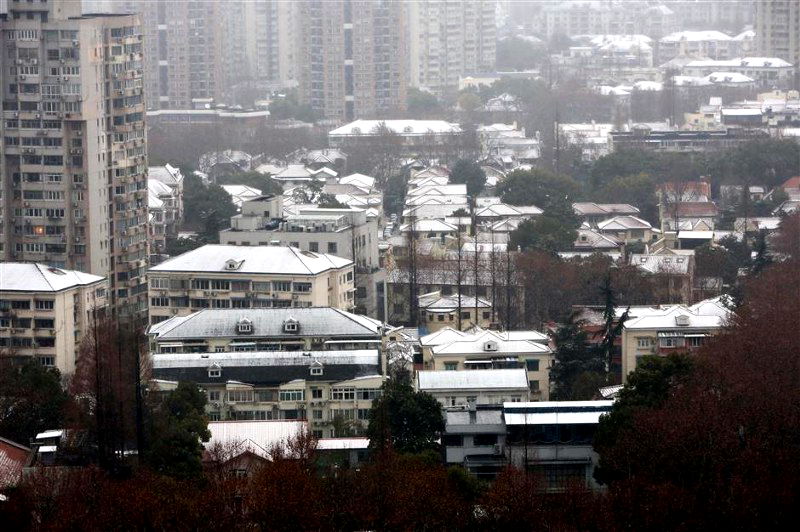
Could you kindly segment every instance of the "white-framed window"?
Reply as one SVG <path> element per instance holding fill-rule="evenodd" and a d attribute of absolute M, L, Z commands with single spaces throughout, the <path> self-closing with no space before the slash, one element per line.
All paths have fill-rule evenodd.
<path fill-rule="evenodd" d="M 640 337 L 638 338 L 637 339 L 637 347 L 641 349 L 646 349 L 651 347 L 652 345 L 652 339 L 649 337 Z"/>
<path fill-rule="evenodd" d="M 279 401 L 304 401 L 304 390 L 279 390 Z"/>
<path fill-rule="evenodd" d="M 355 400 L 355 388 L 331 388 L 331 400 L 350 401 Z"/>
<path fill-rule="evenodd" d="M 161 289 L 165 290 L 169 289 L 169 279 L 165 277 L 154 277 L 150 279 L 150 287 L 153 289 Z"/>
<path fill-rule="evenodd" d="M 54 310 L 54 300 L 35 300 L 35 310 Z"/>
<path fill-rule="evenodd" d="M 208 400 L 211 401 L 219 401 L 220 399 L 220 391 L 209 391 L 208 394 Z"/>
<path fill-rule="evenodd" d="M 209 378 L 217 378 L 221 377 L 221 367 L 215 365 L 208 368 L 208 374 Z"/>
<path fill-rule="evenodd" d="M 253 402 L 253 390 L 228 390 L 227 395 L 227 402 Z"/>
<path fill-rule="evenodd" d="M 323 375 L 323 369 L 322 365 L 314 365 L 316 366 L 311 366 L 310 370 L 310 374 L 313 376 L 319 376 Z"/>
<path fill-rule="evenodd" d="M 444 370 L 449 371 L 453 371 L 457 370 L 458 366 L 458 362 L 445 362 L 444 365 Z"/>

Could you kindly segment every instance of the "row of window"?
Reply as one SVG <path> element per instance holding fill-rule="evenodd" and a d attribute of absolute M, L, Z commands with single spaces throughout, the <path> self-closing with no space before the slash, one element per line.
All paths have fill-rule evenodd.
<path fill-rule="evenodd" d="M 27 310 L 31 309 L 31 302 L 28 298 L 24 300 L 0 300 L 0 311 L 7 310 Z M 54 310 L 54 300 L 38 299 L 34 301 L 34 308 L 38 310 Z"/>
<path fill-rule="evenodd" d="M 0 318 L 0 328 L 16 328 L 27 329 L 31 328 L 31 324 L 33 324 L 33 328 L 37 329 L 41 329 L 45 328 L 50 329 L 54 328 L 54 320 L 41 318 L 34 319 L 28 318 Z"/>
<path fill-rule="evenodd" d="M 228 390 L 224 396 L 228 402 L 244 403 L 259 402 L 274 402 L 277 395 L 277 400 L 284 401 L 300 402 L 305 401 L 305 390 L 279 390 L 276 395 L 276 390 L 261 390 L 243 389 L 241 390 Z M 380 396 L 381 389 L 332 388 L 331 393 L 331 400 L 373 400 Z M 223 396 L 223 391 L 213 390 L 208 392 L 208 401 L 213 402 L 219 402 Z M 322 389 L 314 388 L 311 390 L 313 399 L 323 399 L 324 394 Z M 339 410 L 336 412 L 355 412 L 355 410 Z"/>

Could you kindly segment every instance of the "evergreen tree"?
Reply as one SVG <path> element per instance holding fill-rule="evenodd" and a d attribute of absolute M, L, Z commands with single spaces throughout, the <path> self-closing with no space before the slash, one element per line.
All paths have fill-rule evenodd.
<path fill-rule="evenodd" d="M 29 358 L 21 363 L 10 357 L 0 358 L 0 436 L 21 444 L 26 445 L 38 433 L 48 429 L 62 428 L 62 409 L 68 399 L 61 386 L 59 373 L 57 369 L 46 368 L 33 358 Z"/>

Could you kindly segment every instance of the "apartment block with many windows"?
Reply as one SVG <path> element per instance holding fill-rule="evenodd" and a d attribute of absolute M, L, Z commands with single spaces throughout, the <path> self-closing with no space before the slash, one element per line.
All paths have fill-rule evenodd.
<path fill-rule="evenodd" d="M 104 314 L 108 303 L 108 284 L 105 278 L 76 271 L 66 270 L 35 263 L 7 263 L 0 263 L 0 353 L 14 357 L 34 357 L 44 366 L 57 368 L 63 375 L 73 373 L 80 344 L 85 335 L 89 333 L 97 313 Z"/>
<path fill-rule="evenodd" d="M 134 314 L 146 311 L 145 265 L 148 254 L 147 230 L 146 141 L 143 88 L 142 39 L 137 16 L 81 16 L 79 2 L 52 0 L 45 2 L 9 1 L 7 14 L 0 22 L 3 116 L 0 127 L 3 140 L 0 150 L 0 253 L 5 260 L 34 261 L 109 278 L 111 304 L 119 314 Z"/>
<path fill-rule="evenodd" d="M 346 310 L 352 308 L 355 289 L 353 262 L 337 256 L 300 250 L 292 247 L 264 246 L 249 247 L 218 245 L 207 245 L 166 261 L 149 270 L 150 324 L 157 323 L 176 315 L 183 316 L 201 309 L 235 309 L 305 307 L 332 307 Z"/>

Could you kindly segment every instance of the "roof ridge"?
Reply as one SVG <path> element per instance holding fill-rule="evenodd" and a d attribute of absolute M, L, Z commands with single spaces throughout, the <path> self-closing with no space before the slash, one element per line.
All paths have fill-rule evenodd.
<path fill-rule="evenodd" d="M 54 285 L 53 287 L 53 285 L 44 273 L 41 268 L 46 266 L 42 264 L 38 263 L 34 263 L 35 268 L 36 268 L 38 273 L 40 274 L 42 278 L 53 291 L 58 291 Z"/>

